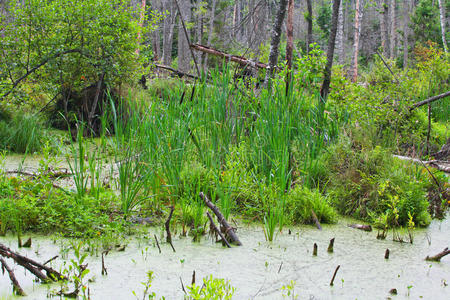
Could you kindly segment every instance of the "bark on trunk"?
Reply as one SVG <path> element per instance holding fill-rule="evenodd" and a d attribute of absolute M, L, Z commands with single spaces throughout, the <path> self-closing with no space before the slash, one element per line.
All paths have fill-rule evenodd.
<path fill-rule="evenodd" d="M 382 0 L 380 2 L 379 0 L 379 5 L 380 17 L 379 15 L 380 26 L 381 44 L 383 56 L 387 57 L 388 41 L 387 20 L 388 7 L 386 3 L 386 1 Z"/>
<path fill-rule="evenodd" d="M 408 39 L 409 19 L 409 15 L 410 1 L 408 0 L 404 0 L 404 5 L 403 10 L 404 8 L 403 15 L 404 20 L 403 33 L 403 68 L 407 68 L 408 60 Z"/>
<path fill-rule="evenodd" d="M 174 5 L 172 0 L 163 0 L 163 11 L 166 11 L 170 14 L 164 19 L 163 34 L 163 63 L 166 65 L 171 65 L 172 60 L 172 56 L 173 36 L 177 18 L 177 12 Z"/>
<path fill-rule="evenodd" d="M 353 49 L 352 68 L 352 81 L 355 82 L 357 81 L 358 73 L 358 66 L 359 46 L 359 42 L 361 30 L 362 10 L 362 0 L 356 0 L 355 14 L 354 39 Z"/>
<path fill-rule="evenodd" d="M 266 73 L 265 81 L 265 85 L 267 85 L 269 81 L 273 76 L 274 71 L 278 61 L 279 46 L 281 35 L 282 24 L 286 13 L 286 9 L 288 0 L 280 0 L 279 6 L 276 17 L 274 25 L 272 31 L 271 43 L 269 57 L 269 68 Z"/>
<path fill-rule="evenodd" d="M 394 59 L 396 55 L 396 37 L 397 33 L 396 20 L 396 0 L 391 0 L 390 3 L 390 25 L 391 23 L 390 32 L 390 59 Z"/>
<path fill-rule="evenodd" d="M 312 42 L 312 5 L 311 0 L 307 0 L 306 2 L 307 6 L 307 13 L 306 17 L 307 25 L 307 30 L 306 49 L 306 53 L 309 54 L 310 49 L 310 45 Z"/>
<path fill-rule="evenodd" d="M 331 28 L 328 45 L 327 58 L 327 62 L 324 73 L 324 81 L 320 92 L 322 100 L 326 101 L 329 91 L 330 84 L 331 80 L 331 72 L 333 60 L 335 44 L 337 29 L 339 10 L 341 0 L 334 0 L 333 3 L 332 21 Z"/>
<path fill-rule="evenodd" d="M 336 40 L 336 50 L 339 64 L 343 64 L 344 62 L 344 22 L 343 5 L 340 5 L 339 7 L 338 24 Z"/>
<path fill-rule="evenodd" d="M 216 0 L 212 0 L 212 5 L 210 18 L 209 23 L 209 31 L 208 35 L 207 46 L 211 46 L 212 39 L 214 28 L 215 15 L 216 3 L 217 2 Z M 207 68 L 208 54 L 206 54 L 204 58 L 203 64 L 204 72 L 206 75 Z"/>
<path fill-rule="evenodd" d="M 294 0 L 289 0 L 288 7 L 287 28 L 287 38 L 286 55 L 287 65 L 289 70 L 293 69 L 292 68 L 292 64 L 293 46 L 293 16 L 294 4 Z"/>
<path fill-rule="evenodd" d="M 446 19 L 445 8 L 442 2 L 442 0 L 438 0 L 439 6 L 440 16 L 441 34 L 443 45 L 445 53 L 449 52 L 448 51 L 447 43 L 445 33 L 445 27 Z"/>
<path fill-rule="evenodd" d="M 191 18 L 191 4 L 189 0 L 179 0 L 180 11 L 179 13 L 180 21 L 178 25 L 178 70 L 185 73 L 189 73 L 190 69 L 190 64 L 191 56 L 189 48 L 189 42 L 186 37 L 181 19 L 182 17 L 185 23 L 190 22 Z"/>

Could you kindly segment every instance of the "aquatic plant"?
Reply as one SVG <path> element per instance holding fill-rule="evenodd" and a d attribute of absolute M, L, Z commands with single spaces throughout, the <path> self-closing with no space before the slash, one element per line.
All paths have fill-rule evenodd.
<path fill-rule="evenodd" d="M 185 300 L 204 300 L 211 299 L 224 300 L 228 300 L 232 299 L 234 292 L 235 294 L 236 288 L 232 287 L 229 281 L 221 278 L 216 278 L 211 275 L 203 278 L 203 284 L 202 286 L 194 284 L 187 286 L 187 295 L 185 296 Z"/>

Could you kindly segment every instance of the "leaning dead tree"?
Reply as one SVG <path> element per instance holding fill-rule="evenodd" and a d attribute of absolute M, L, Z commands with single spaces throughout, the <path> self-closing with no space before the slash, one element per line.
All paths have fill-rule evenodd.
<path fill-rule="evenodd" d="M 194 50 L 199 51 L 216 56 L 217 56 L 226 60 L 229 61 L 235 62 L 244 67 L 251 67 L 255 69 L 267 69 L 268 65 L 264 63 L 250 60 L 244 57 L 230 54 L 224 52 L 216 49 L 215 48 L 202 45 L 198 44 L 192 44 L 191 47 Z"/>
<path fill-rule="evenodd" d="M 239 239 L 235 232 L 235 229 L 229 225 L 223 215 L 220 211 L 217 206 L 214 205 L 203 192 L 200 192 L 199 196 L 211 210 L 216 216 L 220 225 L 221 225 L 221 230 L 224 234 L 230 241 L 232 243 L 238 246 L 241 246 L 242 244 Z"/>
<path fill-rule="evenodd" d="M 450 91 L 448 91 L 439 95 L 434 96 L 424 100 L 416 103 L 411 106 L 409 110 L 411 111 L 418 107 L 428 104 L 443 98 L 450 96 Z"/>

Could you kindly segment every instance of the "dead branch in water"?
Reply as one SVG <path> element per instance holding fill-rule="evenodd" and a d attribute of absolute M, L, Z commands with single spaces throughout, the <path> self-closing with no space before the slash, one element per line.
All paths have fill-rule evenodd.
<path fill-rule="evenodd" d="M 332 278 L 330 284 L 330 286 L 333 286 L 334 285 L 334 281 L 337 273 L 340 267 L 340 265 L 338 265 L 335 270 Z"/>
<path fill-rule="evenodd" d="M 238 246 L 241 246 L 242 244 L 239 239 L 234 230 L 228 223 L 220 211 L 207 197 L 203 192 L 200 192 L 199 196 L 205 203 L 214 213 L 217 217 L 219 224 L 224 227 L 225 231 L 225 235 L 229 237 L 232 243 Z"/>
<path fill-rule="evenodd" d="M 172 206 L 167 221 L 165 223 L 165 227 L 167 235 L 166 240 L 171 246 L 174 252 L 176 252 L 174 247 L 172 243 L 172 238 L 170 230 L 170 222 L 173 214 L 174 208 L 174 206 Z"/>
<path fill-rule="evenodd" d="M 370 232 L 372 231 L 372 227 L 370 225 L 356 224 L 348 224 L 348 228 L 349 227 L 357 229 L 366 231 Z"/>
<path fill-rule="evenodd" d="M 437 254 L 433 256 L 427 256 L 425 260 L 429 261 L 433 261 L 440 262 L 441 258 L 442 258 L 447 255 L 450 254 L 450 251 L 448 247 L 447 246 L 444 250 Z"/>
<path fill-rule="evenodd" d="M 26 296 L 25 292 L 24 292 L 16 278 L 14 272 L 8 266 L 3 258 L 0 258 L 0 262 L 2 267 L 2 271 L 4 274 L 5 270 L 7 271 L 10 278 L 11 282 L 13 286 L 13 290 L 17 295 L 22 296 Z"/>
<path fill-rule="evenodd" d="M 317 217 L 317 216 L 313 210 L 311 208 L 312 218 L 314 222 L 315 222 L 316 226 L 319 230 L 322 230 L 321 224 L 320 223 Z"/>
<path fill-rule="evenodd" d="M 0 255 L 4 257 L 13 259 L 17 264 L 23 267 L 33 274 L 43 282 L 58 281 L 62 279 L 67 280 L 67 277 L 55 270 L 31 259 L 13 251 L 11 249 L 0 243 Z M 42 271 L 46 271 L 45 275 Z"/>
<path fill-rule="evenodd" d="M 222 241 L 228 248 L 232 248 L 231 247 L 229 243 L 218 228 L 217 227 L 214 222 L 209 212 L 206 212 L 208 218 L 210 222 L 210 228 L 218 235 L 219 235 L 222 240 Z"/>

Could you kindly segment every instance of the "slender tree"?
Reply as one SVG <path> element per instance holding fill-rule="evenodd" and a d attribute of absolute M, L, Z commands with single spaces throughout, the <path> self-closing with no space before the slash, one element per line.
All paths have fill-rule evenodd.
<path fill-rule="evenodd" d="M 380 0 L 378 1 L 379 9 L 379 14 L 380 18 L 379 19 L 380 25 L 381 45 L 383 54 L 386 58 L 387 55 L 388 45 L 388 26 L 387 22 L 388 10 L 388 5 L 387 5 L 385 0 Z"/>
<path fill-rule="evenodd" d="M 212 4 L 209 22 L 209 31 L 207 41 L 207 46 L 211 46 L 211 42 L 212 42 L 214 28 L 215 14 L 216 5 L 217 1 L 216 0 L 212 0 Z M 208 54 L 206 54 L 204 58 L 203 64 L 204 72 L 206 73 L 207 68 Z"/>
<path fill-rule="evenodd" d="M 286 11 L 288 0 L 280 0 L 278 9 L 275 21 L 272 32 L 272 36 L 271 41 L 269 57 L 269 68 L 266 73 L 265 81 L 265 85 L 267 85 L 269 80 L 273 77 L 273 74 L 278 62 L 279 47 L 281 35 L 282 26 Z"/>
<path fill-rule="evenodd" d="M 408 59 L 408 42 L 409 26 L 410 0 L 404 0 L 403 15 L 403 43 L 403 67 L 407 69 Z"/>
<path fill-rule="evenodd" d="M 287 37 L 286 56 L 287 64 L 290 71 L 292 69 L 292 65 L 293 47 L 293 20 L 294 4 L 294 0 L 289 0 L 288 5 L 287 29 Z"/>
<path fill-rule="evenodd" d="M 312 19 L 313 13 L 312 8 L 312 4 L 311 0 L 306 0 L 307 8 L 307 12 L 305 15 L 307 23 L 307 30 L 306 49 L 306 53 L 309 54 L 310 49 L 310 45 L 312 42 L 312 26 L 313 28 Z"/>
<path fill-rule="evenodd" d="M 339 7 L 338 24 L 336 40 L 336 50 L 339 64 L 343 64 L 344 62 L 344 58 L 345 54 L 344 49 L 344 20 L 343 5 L 340 5 Z"/>
<path fill-rule="evenodd" d="M 396 8 L 396 0 L 390 0 L 390 6 L 389 10 L 390 14 L 390 50 L 389 55 L 391 59 L 394 59 L 396 55 L 396 51 L 397 31 Z"/>
<path fill-rule="evenodd" d="M 354 33 L 353 53 L 352 64 L 352 81 L 355 82 L 357 81 L 358 73 L 358 64 L 359 48 L 360 44 L 359 43 L 361 31 L 361 24 L 363 11 L 362 10 L 363 3 L 361 2 L 364 0 L 356 0 L 355 7 Z"/>
<path fill-rule="evenodd" d="M 334 0 L 333 3 L 332 21 L 330 34 L 329 36 L 327 56 L 327 61 L 324 73 L 324 80 L 320 92 L 322 100 L 325 102 L 329 93 L 330 84 L 331 80 L 331 72 L 333 61 L 334 51 L 335 47 L 337 30 L 338 24 L 339 9 L 341 0 Z"/>
<path fill-rule="evenodd" d="M 445 53 L 449 52 L 448 51 L 447 43 L 445 33 L 445 27 L 446 19 L 445 8 L 442 2 L 443 2 L 442 0 L 438 0 L 440 16 L 441 34 L 443 45 Z"/>

